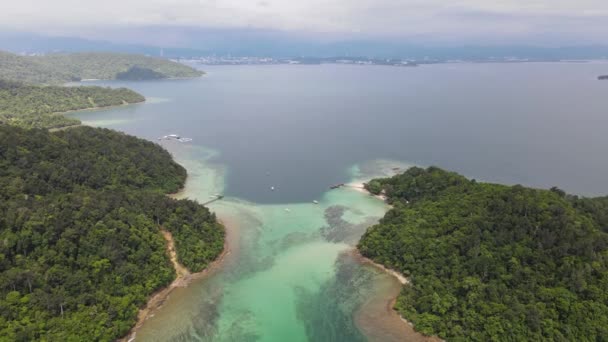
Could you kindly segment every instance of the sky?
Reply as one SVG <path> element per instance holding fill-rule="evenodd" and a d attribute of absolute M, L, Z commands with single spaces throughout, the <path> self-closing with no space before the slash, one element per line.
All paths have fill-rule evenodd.
<path fill-rule="evenodd" d="M 414 41 L 447 42 L 539 43 L 556 44 L 608 44 L 608 0 L 17 0 L 0 0 L 0 29 L 25 31 L 55 35 L 65 35 L 125 41 L 129 35 L 123 33 L 146 27 L 186 27 L 210 29 L 244 29 L 288 32 L 328 39 L 352 38 L 405 39 Z"/>

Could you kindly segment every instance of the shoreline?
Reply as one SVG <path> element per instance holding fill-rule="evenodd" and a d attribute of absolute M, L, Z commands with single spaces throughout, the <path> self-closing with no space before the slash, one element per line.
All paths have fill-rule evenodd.
<path fill-rule="evenodd" d="M 409 285 L 410 283 L 409 279 L 399 272 L 393 269 L 391 269 L 368 258 L 362 255 L 359 250 L 355 247 L 352 253 L 355 258 L 363 265 L 369 265 L 374 267 L 380 270 L 396 279 L 401 285 Z"/>
<path fill-rule="evenodd" d="M 406 341 L 416 341 L 435 342 L 443 340 L 436 336 L 427 336 L 415 330 L 414 324 L 405 318 L 394 308 L 402 287 L 410 284 L 410 280 L 401 273 L 396 270 L 389 268 L 362 255 L 358 248 L 354 247 L 350 252 L 353 258 L 362 265 L 368 265 L 377 269 L 390 276 L 399 283 L 399 288 L 391 295 L 387 298 L 375 297 L 376 301 L 374 304 L 374 299 L 370 299 L 367 303 L 363 304 L 355 314 L 355 323 L 363 332 L 368 331 L 362 323 L 367 322 L 376 318 L 365 315 L 365 306 L 377 308 L 378 301 L 382 301 L 388 315 L 398 318 L 401 325 L 402 332 L 407 337 Z M 363 182 L 352 182 L 345 185 L 354 190 L 368 195 L 386 203 L 388 198 L 384 195 L 375 195 L 366 190 Z M 382 337 L 376 336 L 366 336 L 373 341 L 383 341 L 386 339 L 392 339 L 391 335 Z M 392 327 L 396 330 L 400 328 L 394 324 L 397 322 L 392 322 Z M 395 336 L 400 342 L 404 336 Z M 391 322 L 382 322 L 390 325 Z"/>
<path fill-rule="evenodd" d="M 354 190 L 368 195 L 384 202 L 387 202 L 388 198 L 384 195 L 376 195 L 371 193 L 366 189 L 365 188 L 365 183 L 363 182 L 353 182 L 345 184 L 346 187 L 351 188 Z"/>
<path fill-rule="evenodd" d="M 49 114 L 51 115 L 64 115 L 73 113 L 77 112 L 81 112 L 96 111 L 109 109 L 123 107 L 127 106 L 140 104 L 144 104 L 147 100 L 145 97 L 143 101 L 134 102 L 130 103 L 128 102 L 124 102 L 121 104 L 105 106 L 98 106 L 85 108 L 81 109 L 77 109 L 60 112 L 55 112 Z M 68 127 L 70 126 L 65 126 Z"/>
<path fill-rule="evenodd" d="M 142 101 L 130 103 L 125 103 L 117 105 L 104 106 L 98 107 L 100 106 L 81 109 L 78 109 L 61 112 L 53 112 L 48 115 L 61 115 L 66 116 L 78 112 L 91 112 L 109 109 L 129 106 L 133 105 L 144 104 L 147 100 L 146 98 Z M 85 126 L 79 119 L 80 123 L 66 126 L 49 128 L 49 132 L 54 132 Z"/>
<path fill-rule="evenodd" d="M 226 233 L 225 235 L 224 248 L 221 254 L 204 269 L 200 272 L 192 273 L 177 261 L 176 256 L 174 258 L 175 248 L 171 233 L 161 228 L 161 233 L 167 242 L 166 250 L 176 272 L 176 278 L 167 286 L 156 291 L 149 296 L 145 305 L 139 309 L 136 323 L 128 332 L 125 336 L 116 340 L 122 342 L 131 342 L 135 340 L 137 332 L 144 324 L 148 318 L 152 317 L 157 310 L 161 309 L 167 299 L 175 289 L 188 287 L 193 281 L 205 279 L 221 268 L 226 258 L 231 252 L 232 247 L 229 236 L 235 230 L 234 223 L 226 219 L 218 219 L 219 223 L 223 226 Z"/>
<path fill-rule="evenodd" d="M 166 80 L 174 80 L 193 79 L 200 78 L 208 74 L 204 71 L 191 67 L 193 69 L 201 73 L 201 75 L 195 76 L 184 76 L 166 77 L 158 79 L 133 80 L 122 80 L 114 78 L 109 78 L 107 79 L 103 78 L 97 79 L 93 78 L 89 79 L 81 79 L 77 81 L 67 81 L 60 85 L 65 86 L 71 86 L 75 84 L 82 83 L 93 83 L 101 81 L 106 81 L 139 82 L 153 81 Z"/>
<path fill-rule="evenodd" d="M 391 275 L 387 279 L 378 283 L 379 287 L 370 298 L 359 307 L 354 313 L 353 319 L 357 327 L 366 337 L 371 342 L 400 342 L 404 341 L 413 342 L 435 342 L 442 341 L 438 338 L 433 336 L 427 336 L 415 330 L 414 325 L 401 316 L 399 312 L 393 308 L 404 285 L 403 280 L 407 283 L 407 279 L 396 272 L 390 270 L 383 266 L 361 255 L 357 249 L 353 248 L 349 253 L 355 260 L 363 266 L 368 266 L 379 270 L 384 274 Z"/>
<path fill-rule="evenodd" d="M 231 254 L 233 245 L 232 236 L 236 229 L 236 222 L 226 217 L 222 218 L 216 216 L 218 221 L 222 226 L 225 233 L 223 250 L 217 258 L 207 265 L 205 269 L 200 272 L 192 273 L 178 261 L 172 234 L 159 225 L 159 230 L 166 242 L 166 252 L 172 264 L 176 274 L 175 279 L 169 284 L 156 290 L 148 296 L 145 304 L 139 308 L 136 322 L 126 334 L 121 337 L 116 339 L 117 342 L 133 342 L 136 338 L 137 332 L 144 324 L 148 318 L 153 317 L 155 312 L 161 308 L 170 295 L 175 289 L 188 287 L 193 281 L 203 279 L 211 275 L 216 271 L 220 269 L 229 254 Z M 100 107 L 95 107 L 83 109 L 52 113 L 55 115 L 64 115 L 76 112 L 89 111 L 94 111 L 127 106 L 144 103 L 148 100 L 145 97 L 143 101 Z M 186 183 L 187 177 L 183 184 L 176 192 L 165 195 L 173 199 L 177 200 L 184 195 L 187 190 Z M 51 131 L 58 131 L 87 125 L 79 124 L 49 129 Z"/>
<path fill-rule="evenodd" d="M 372 341 L 384 342 L 387 341 L 401 341 L 416 342 L 436 342 L 445 341 L 437 336 L 428 336 L 421 333 L 416 330 L 414 324 L 402 316 L 395 308 L 398 297 L 403 287 L 410 284 L 409 279 L 399 272 L 376 262 L 362 255 L 356 247 L 349 252 L 354 259 L 362 265 L 366 265 L 375 268 L 392 277 L 394 281 L 398 283 L 398 287 L 393 289 L 388 296 L 383 296 L 379 294 L 362 305 L 354 314 L 354 320 L 357 327 Z M 376 315 L 371 315 L 365 312 L 372 310 L 380 310 L 385 311 L 390 319 L 381 319 Z M 369 331 L 379 331 L 378 326 L 384 326 L 383 332 L 387 334 L 386 336 L 369 335 Z M 373 329 L 368 329 L 364 323 L 368 324 L 376 319 L 373 325 Z M 401 330 L 398 334 L 391 335 L 391 330 L 394 332 Z"/>

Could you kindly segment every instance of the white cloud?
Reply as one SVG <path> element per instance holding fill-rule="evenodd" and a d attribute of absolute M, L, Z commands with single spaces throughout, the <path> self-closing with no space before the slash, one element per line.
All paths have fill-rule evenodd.
<path fill-rule="evenodd" d="M 584 37 L 601 41 L 608 33 L 608 1 L 604 0 L 54 0 L 0 0 L 0 27 L 57 33 L 86 32 L 98 28 L 115 28 L 154 25 L 193 26 L 217 28 L 249 27 L 317 33 L 347 34 L 352 33 L 371 36 L 432 36 L 437 38 L 454 39 L 497 35 L 502 36 L 523 36 L 533 34 L 549 34 Z"/>

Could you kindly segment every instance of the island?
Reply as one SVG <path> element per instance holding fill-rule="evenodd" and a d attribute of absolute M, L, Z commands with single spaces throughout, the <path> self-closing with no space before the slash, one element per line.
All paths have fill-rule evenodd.
<path fill-rule="evenodd" d="M 0 124 L 0 336 L 6 341 L 110 341 L 124 336 L 136 323 L 139 310 L 153 293 L 169 285 L 177 276 L 174 258 L 190 272 L 200 272 L 221 254 L 224 247 L 224 228 L 207 208 L 193 201 L 172 199 L 167 195 L 183 188 L 187 175 L 185 169 L 173 161 L 171 155 L 157 144 L 110 130 L 83 126 L 54 132 L 44 129 L 30 129 Z"/>
<path fill-rule="evenodd" d="M 95 86 L 78 86 L 72 87 L 27 85 L 20 82 L 10 81 L 0 79 L 0 124 L 5 124 L 28 128 L 59 128 L 81 124 L 79 120 L 67 117 L 61 114 L 69 111 L 99 108 L 144 102 L 144 97 L 136 92 L 125 88 L 119 88 L 115 89 Z"/>
<path fill-rule="evenodd" d="M 443 339 L 480 341 L 503 340 L 521 341 L 556 340 L 570 341 L 599 340 L 608 335 L 608 257 L 608 198 L 578 198 L 556 188 L 545 190 L 478 182 L 435 167 L 425 169 L 416 167 L 394 177 L 372 180 L 365 186 L 372 194 L 384 194 L 392 207 L 378 224 L 368 229 L 357 246 L 363 255 L 408 277 L 410 282 L 404 286 L 394 308 L 419 331 L 428 335 L 437 335 Z"/>
<path fill-rule="evenodd" d="M 55 54 L 39 56 L 21 56 L 6 52 L 0 51 L 0 78 L 28 83 L 53 85 L 82 80 L 112 80 L 124 75 L 133 74 L 133 68 L 137 71 L 144 70 L 146 73 L 138 72 L 138 79 L 147 79 L 153 75 L 153 79 L 160 78 L 177 78 L 200 77 L 202 72 L 186 65 L 165 59 L 140 55 L 98 52 L 93 53 Z"/>
<path fill-rule="evenodd" d="M 137 66 L 131 66 L 128 70 L 123 72 L 119 72 L 116 76 L 116 80 L 125 80 L 134 81 L 149 80 L 162 79 L 167 77 L 163 74 L 155 71 L 151 69 Z"/>

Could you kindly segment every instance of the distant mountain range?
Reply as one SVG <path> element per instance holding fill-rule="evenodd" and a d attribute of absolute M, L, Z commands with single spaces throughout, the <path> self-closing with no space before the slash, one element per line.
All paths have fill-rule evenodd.
<path fill-rule="evenodd" d="M 9 32 L 0 33 L 0 50 L 6 50 L 18 53 L 29 53 L 103 51 L 131 53 L 172 58 L 188 58 L 206 56 L 230 56 L 283 57 L 315 57 L 320 58 L 340 56 L 378 58 L 393 58 L 419 60 L 429 59 L 438 60 L 480 60 L 511 59 L 550 60 L 592 59 L 608 59 L 608 46 L 591 45 L 555 47 L 545 47 L 522 45 L 451 45 L 447 46 L 415 44 L 400 41 L 360 40 L 343 40 L 323 41 L 309 37 L 281 32 L 254 30 L 210 30 L 191 28 L 176 29 L 167 33 L 169 29 L 152 27 L 138 30 L 137 34 L 131 34 L 131 42 L 141 36 L 141 41 L 150 41 L 146 37 L 160 37 L 157 41 L 171 46 L 161 46 L 157 44 L 133 44 L 69 37 L 49 37 L 31 33 Z M 161 39 L 170 36 L 180 36 L 179 44 L 172 42 L 170 38 Z"/>
<path fill-rule="evenodd" d="M 51 37 L 30 33 L 0 32 L 0 50 L 9 51 L 18 54 L 35 54 L 87 52 L 112 52 L 136 54 L 141 54 L 151 56 L 183 57 L 200 56 L 206 52 L 200 50 L 183 48 L 164 48 L 154 46 L 131 44 L 123 44 L 100 40 L 91 40 L 75 37 Z"/>

